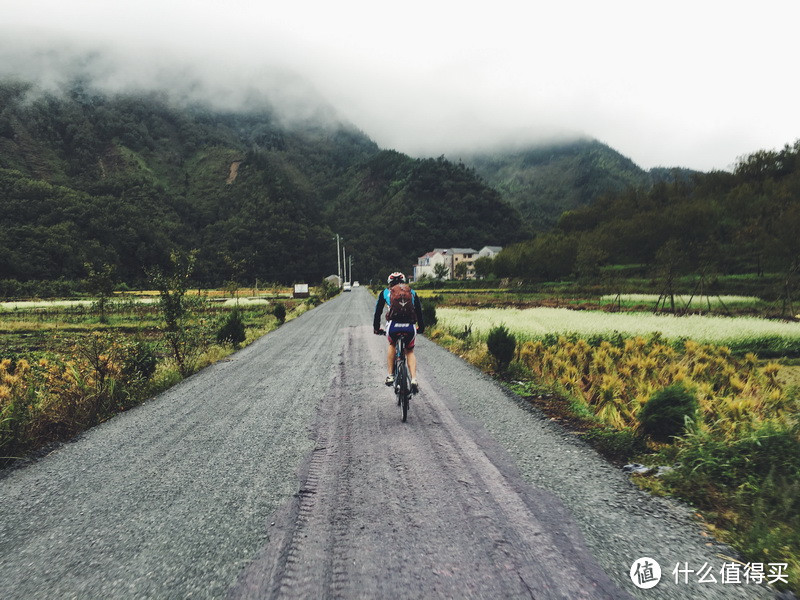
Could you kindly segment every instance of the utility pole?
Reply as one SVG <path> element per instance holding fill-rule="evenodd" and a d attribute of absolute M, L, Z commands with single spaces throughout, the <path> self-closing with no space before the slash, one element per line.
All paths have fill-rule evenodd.
<path fill-rule="evenodd" d="M 347 279 L 347 262 L 345 246 L 343 244 L 342 247 L 342 260 L 344 268 L 344 281 L 348 280 Z"/>
<path fill-rule="evenodd" d="M 348 282 L 349 280 L 352 284 L 352 253 L 349 258 L 349 277 Z"/>
<path fill-rule="evenodd" d="M 337 248 L 337 267 L 338 271 L 337 272 L 339 279 L 340 284 L 339 285 L 341 288 L 342 278 L 341 258 L 340 249 L 340 238 L 339 234 L 336 234 Z"/>

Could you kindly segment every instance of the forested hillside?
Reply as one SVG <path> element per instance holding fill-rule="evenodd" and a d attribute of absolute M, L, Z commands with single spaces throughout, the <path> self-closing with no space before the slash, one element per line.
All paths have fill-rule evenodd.
<path fill-rule="evenodd" d="M 630 187 L 648 188 L 657 182 L 687 178 L 692 172 L 686 169 L 670 169 L 662 168 L 645 171 L 628 158 L 597 140 L 581 139 L 575 141 L 465 155 L 461 157 L 466 164 L 472 167 L 513 206 L 519 210 L 527 222 L 537 230 L 546 230 L 554 226 L 563 212 L 588 205 L 605 194 L 619 192 Z"/>
<path fill-rule="evenodd" d="M 790 297 L 800 265 L 800 141 L 779 151 L 759 151 L 740 161 L 733 173 L 715 172 L 694 175 L 686 180 L 658 183 L 648 190 L 634 188 L 606 196 L 589 206 L 566 212 L 553 230 L 504 250 L 494 262 L 495 274 L 502 277 L 521 277 L 532 280 L 576 276 L 597 280 L 604 265 L 638 264 L 662 277 L 684 274 L 749 274 L 757 277 L 768 271 L 782 274 L 783 289 L 772 292 Z"/>
<path fill-rule="evenodd" d="M 390 264 L 404 269 L 404 258 L 410 254 L 417 256 L 435 247 L 461 247 L 505 244 L 523 239 L 529 230 L 521 226 L 517 211 L 504 202 L 497 191 L 485 186 L 472 170 L 441 158 L 412 160 L 395 151 L 383 151 L 364 164 L 351 170 L 348 186 L 328 209 L 328 218 L 345 236 L 361 256 L 367 272 L 374 272 L 380 264 Z"/>
<path fill-rule="evenodd" d="M 118 281 L 136 285 L 146 282 L 146 269 L 167 263 L 171 250 L 199 249 L 195 276 L 199 284 L 216 284 L 233 279 L 242 281 L 316 281 L 336 270 L 335 233 L 342 234 L 355 256 L 354 272 L 365 280 L 389 268 L 409 268 L 417 256 L 435 244 L 506 243 L 524 238 L 518 215 L 470 171 L 441 160 L 415 160 L 397 153 L 380 153 L 376 144 L 352 126 L 320 120 L 286 125 L 269 108 L 224 113 L 201 106 L 175 106 L 157 94 L 110 96 L 78 83 L 62 94 L 42 93 L 25 82 L 0 83 L 0 255 L 0 280 L 78 280 L 86 275 L 85 263 L 114 265 Z"/>

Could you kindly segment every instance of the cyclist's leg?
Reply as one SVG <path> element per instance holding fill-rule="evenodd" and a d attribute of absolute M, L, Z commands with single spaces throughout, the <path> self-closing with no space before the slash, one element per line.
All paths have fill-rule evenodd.
<path fill-rule="evenodd" d="M 395 356 L 396 347 L 394 343 L 390 342 L 388 346 L 387 355 L 387 361 L 388 375 L 393 375 Z"/>
<path fill-rule="evenodd" d="M 412 380 L 416 380 L 416 358 L 415 353 L 413 348 L 408 348 L 406 351 L 407 362 L 409 370 Z"/>
<path fill-rule="evenodd" d="M 395 344 L 396 340 L 393 336 L 392 327 L 392 323 L 388 321 L 386 328 L 386 336 L 388 341 L 387 358 L 387 377 L 385 381 L 386 385 L 391 385 L 393 380 L 394 372 L 394 364 L 396 352 L 396 348 Z"/>
<path fill-rule="evenodd" d="M 408 340 L 406 352 L 407 362 L 411 379 L 411 386 L 414 393 L 418 392 L 418 386 L 416 378 L 416 358 L 414 350 L 415 349 L 416 333 L 416 328 L 413 324 L 411 327 L 411 333 Z"/>

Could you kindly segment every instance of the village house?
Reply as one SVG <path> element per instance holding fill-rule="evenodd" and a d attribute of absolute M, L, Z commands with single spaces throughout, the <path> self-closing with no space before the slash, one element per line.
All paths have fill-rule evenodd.
<path fill-rule="evenodd" d="M 483 257 L 494 258 L 502 248 L 498 246 L 485 246 L 479 251 L 472 248 L 437 248 L 419 257 L 418 262 L 413 269 L 413 275 L 414 281 L 418 281 L 421 277 L 436 278 L 436 265 L 444 265 L 447 271 L 443 279 L 451 279 L 461 277 L 468 279 L 475 279 L 474 261 L 478 258 Z M 465 267 L 457 268 L 464 263 Z"/>
<path fill-rule="evenodd" d="M 484 246 L 478 253 L 478 258 L 487 258 L 494 259 L 498 253 L 503 249 L 499 246 Z"/>

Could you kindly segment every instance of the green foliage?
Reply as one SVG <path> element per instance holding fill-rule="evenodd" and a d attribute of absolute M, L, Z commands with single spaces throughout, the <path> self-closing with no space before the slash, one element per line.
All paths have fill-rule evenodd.
<path fill-rule="evenodd" d="M 97 297 L 97 303 L 100 314 L 100 320 L 104 323 L 107 321 L 105 311 L 106 304 L 108 300 L 113 294 L 115 285 L 114 276 L 114 267 L 106 263 L 96 267 L 90 263 L 86 263 L 87 277 L 85 281 L 86 288 L 89 292 Z"/>
<path fill-rule="evenodd" d="M 449 272 L 448 268 L 445 264 L 441 263 L 437 263 L 434 267 L 434 274 L 437 281 L 441 281 L 448 276 Z"/>
<path fill-rule="evenodd" d="M 165 324 L 163 335 L 172 356 L 182 376 L 186 377 L 194 371 L 194 362 L 200 350 L 200 342 L 187 329 L 187 305 L 185 297 L 195 263 L 196 251 L 185 253 L 173 251 L 170 258 L 171 266 L 169 270 L 154 269 L 150 274 L 151 283 L 159 290 L 159 307 Z"/>
<path fill-rule="evenodd" d="M 467 239 L 472 246 L 503 244 L 524 238 L 525 231 L 518 213 L 472 171 L 461 164 L 453 164 L 442 157 L 435 159 L 413 159 L 393 151 L 384 151 L 348 172 L 352 183 L 326 208 L 326 215 L 333 228 L 342 234 L 348 247 L 358 259 L 358 270 L 374 280 L 385 280 L 386 274 L 398 269 L 405 272 L 419 255 L 435 247 L 462 246 Z"/>
<path fill-rule="evenodd" d="M 167 331 L 175 331 L 179 329 L 186 314 L 185 295 L 189 287 L 190 279 L 195 264 L 196 250 L 187 254 L 174 251 L 171 255 L 171 268 L 167 273 L 157 268 L 150 272 L 150 281 L 159 292 L 159 301 Z"/>
<path fill-rule="evenodd" d="M 434 301 L 427 300 L 422 303 L 422 315 L 424 323 L 426 327 L 430 327 L 435 326 L 438 320 L 436 313 L 436 307 Z"/>
<path fill-rule="evenodd" d="M 233 345 L 236 349 L 246 338 L 245 326 L 240 312 L 238 308 L 234 308 L 224 319 L 217 331 L 216 338 L 218 343 L 227 343 Z"/>
<path fill-rule="evenodd" d="M 683 272 L 707 277 L 706 293 L 714 291 L 710 274 L 752 274 L 758 278 L 748 284 L 748 293 L 780 300 L 783 313 L 789 315 L 800 290 L 800 238 L 795 234 L 800 226 L 800 207 L 789 199 L 796 198 L 800 188 L 800 145 L 799 141 L 778 152 L 758 152 L 742 161 L 733 174 L 720 172 L 684 174 L 656 181 L 652 186 L 620 188 L 609 192 L 583 206 L 577 206 L 563 214 L 557 226 L 521 244 L 507 246 L 495 260 L 493 270 L 497 276 L 530 280 L 555 280 L 577 274 L 582 280 L 605 282 L 602 266 L 608 264 L 647 264 L 661 289 L 669 293 Z M 783 274 L 779 282 L 763 276 L 770 271 Z M 683 290 L 690 293 L 695 286 Z"/>
<path fill-rule="evenodd" d="M 721 438 L 711 433 L 700 431 L 693 432 L 682 438 L 676 459 L 680 467 L 664 478 L 681 497 L 710 512 L 710 517 L 730 533 L 732 540 L 749 561 L 768 562 L 776 560 L 789 561 L 790 583 L 797 589 L 800 583 L 796 569 L 800 564 L 800 422 L 789 424 L 767 422 L 744 432 L 734 439 Z"/>
<path fill-rule="evenodd" d="M 4 216 L 0 226 L 0 280 L 74 280 L 83 277 L 83 264 L 99 258 L 116 269 L 117 278 L 133 286 L 143 285 L 148 271 L 168 268 L 171 250 L 197 248 L 195 283 L 218 286 L 234 276 L 220 256 L 240 267 L 236 281 L 318 281 L 335 270 L 334 230 L 343 235 L 363 280 L 374 278 L 389 265 L 410 266 L 418 254 L 434 245 L 498 244 L 521 238 L 519 216 L 470 170 L 442 159 L 416 160 L 396 152 L 378 152 L 377 145 L 352 127 L 315 124 L 285 126 L 267 109 L 228 114 L 200 106 L 177 108 L 156 95 L 107 95 L 75 83 L 65 93 L 53 94 L 33 90 L 20 94 L 18 84 L 0 83 L 0 96 L 4 99 L 0 130 L 0 211 Z M 387 222 L 414 235 L 385 235 Z"/>
<path fill-rule="evenodd" d="M 0 281 L 0 298 L 9 299 L 34 298 L 62 298 L 71 296 L 75 294 L 80 290 L 81 286 L 78 281 L 71 281 L 63 279 L 53 280 L 40 280 L 22 281 L 15 279 L 5 279 Z"/>
<path fill-rule="evenodd" d="M 659 441 L 668 441 L 673 437 L 681 435 L 685 429 L 686 420 L 694 421 L 698 408 L 698 403 L 694 394 L 681 383 L 676 383 L 653 393 L 638 414 L 638 418 L 642 432 Z"/>
<path fill-rule="evenodd" d="M 491 329 L 487 337 L 487 345 L 489 352 L 496 361 L 501 370 L 506 370 L 513 359 L 516 349 L 517 342 L 516 338 L 506 327 L 501 325 Z"/>
<path fill-rule="evenodd" d="M 645 441 L 638 433 L 630 429 L 594 428 L 581 435 L 587 441 L 605 456 L 613 460 L 626 461 L 648 450 Z"/>
<path fill-rule="evenodd" d="M 283 324 L 286 319 L 286 309 L 284 303 L 277 303 L 274 307 L 272 311 L 277 320 L 279 324 Z"/>
<path fill-rule="evenodd" d="M 671 180 L 680 175 L 669 172 L 648 173 L 611 148 L 595 140 L 584 140 L 531 148 L 515 149 L 463 157 L 491 186 L 500 191 L 504 198 L 521 212 L 528 223 L 538 230 L 546 230 L 555 226 L 561 213 L 590 204 L 605 194 L 619 192 L 629 187 L 648 188 L 657 179 Z"/>
<path fill-rule="evenodd" d="M 123 372 L 127 378 L 131 379 L 137 376 L 145 380 L 149 380 L 155 372 L 157 365 L 158 357 L 152 344 L 141 340 L 132 340 L 124 345 Z"/>
<path fill-rule="evenodd" d="M 324 278 L 319 285 L 319 293 L 320 297 L 323 301 L 327 300 L 340 293 L 340 289 L 338 285 Z"/>

